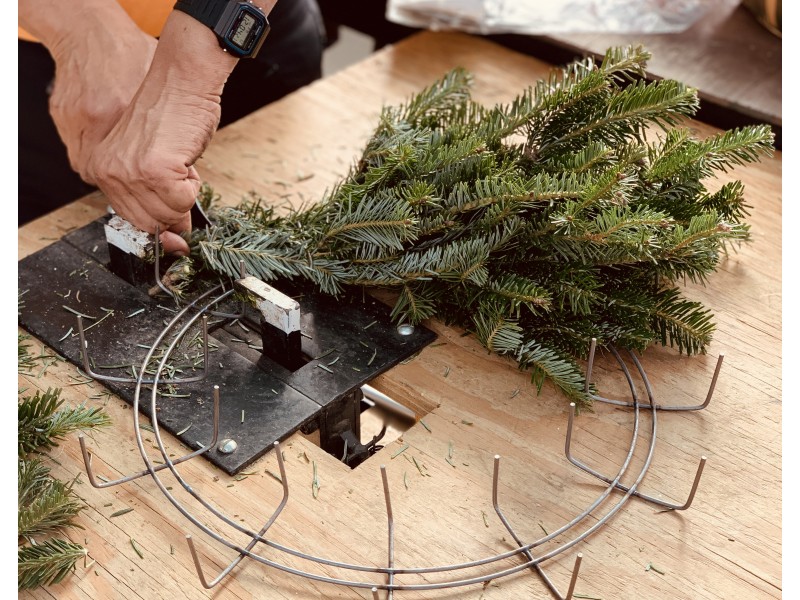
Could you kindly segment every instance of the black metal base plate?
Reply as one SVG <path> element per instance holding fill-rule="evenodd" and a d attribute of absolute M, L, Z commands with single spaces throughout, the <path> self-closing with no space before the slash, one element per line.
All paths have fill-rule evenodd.
<path fill-rule="evenodd" d="M 346 295 L 337 299 L 280 283 L 279 289 L 299 299 L 304 352 L 310 361 L 294 372 L 265 358 L 251 346 L 261 347 L 260 331 L 254 315 L 245 321 L 248 332 L 238 324 L 212 330 L 209 341 L 216 347 L 210 354 L 209 376 L 205 381 L 179 385 L 176 397 L 158 397 L 156 408 L 160 425 L 180 438 L 192 450 L 211 439 L 212 409 L 212 385 L 221 385 L 220 439 L 233 438 L 239 449 L 227 455 L 213 449 L 204 455 L 230 475 L 239 472 L 268 451 L 274 441 L 284 439 L 302 427 L 311 428 L 329 411 L 337 410 L 355 389 L 407 358 L 435 339 L 435 333 L 418 325 L 410 336 L 400 335 L 390 319 L 388 307 L 368 296 Z M 172 316 L 173 301 L 148 297 L 146 286 L 134 287 L 111 273 L 107 268 L 108 252 L 101 225 L 105 218 L 67 235 L 64 239 L 18 262 L 18 290 L 28 290 L 19 319 L 20 325 L 77 366 L 81 364 L 75 315 L 64 307 L 98 318 L 113 310 L 102 322 L 86 331 L 88 350 L 99 372 L 117 376 L 130 376 L 130 369 L 99 369 L 109 365 L 140 365 L 149 347 Z M 135 385 L 108 382 L 107 387 L 132 404 Z M 151 416 L 151 391 L 146 387 L 139 402 L 143 413 Z M 235 312 L 236 304 L 220 307 Z M 96 321 L 85 320 L 85 328 Z"/>

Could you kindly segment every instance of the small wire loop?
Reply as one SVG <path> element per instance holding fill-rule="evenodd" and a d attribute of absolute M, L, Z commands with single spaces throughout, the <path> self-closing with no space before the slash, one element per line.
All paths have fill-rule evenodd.
<path fill-rule="evenodd" d="M 154 253 L 155 257 L 154 266 L 154 276 L 156 283 L 161 290 L 175 301 L 177 307 L 181 308 L 181 300 L 174 292 L 165 286 L 161 279 L 160 264 L 161 245 L 160 242 L 160 228 L 157 224 L 155 231 L 155 242 Z M 239 313 L 233 313 L 211 310 L 207 311 L 209 315 L 218 318 L 235 320 L 236 319 L 245 318 L 246 306 L 243 300 L 240 304 L 240 309 Z M 243 260 L 239 260 L 240 278 L 244 279 L 247 275 L 245 264 Z"/>

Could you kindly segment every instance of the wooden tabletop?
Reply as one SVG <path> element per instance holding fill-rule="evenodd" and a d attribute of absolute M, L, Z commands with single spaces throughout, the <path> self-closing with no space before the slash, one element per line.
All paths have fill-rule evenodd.
<path fill-rule="evenodd" d="M 718 328 L 709 355 L 689 358 L 661 348 L 648 349 L 643 360 L 659 401 L 689 404 L 704 399 L 719 352 L 727 355 L 714 398 L 705 412 L 660 414 L 655 460 L 640 490 L 675 503 L 684 501 L 701 454 L 709 458 L 694 505 L 686 512 L 662 512 L 635 498 L 600 531 L 543 566 L 564 593 L 578 550 L 584 555 L 576 590 L 583 598 L 781 598 L 781 154 L 726 176 L 744 181 L 754 241 L 727 257 L 706 288 L 688 284 L 687 294 L 715 311 Z M 483 558 L 511 549 L 514 544 L 493 511 L 491 495 L 493 456 L 502 455 L 499 492 L 505 514 L 525 541 L 555 530 L 588 506 L 604 487 L 568 463 L 563 452 L 568 403 L 547 384 L 538 397 L 529 377 L 509 361 L 486 353 L 473 337 L 433 321 L 439 340 L 414 359 L 380 377 L 373 385 L 426 416 L 376 455 L 352 471 L 298 433 L 283 444 L 291 499 L 268 535 L 277 542 L 337 561 L 384 566 L 387 559 L 387 521 L 379 465 L 386 464 L 395 524 L 395 566 L 424 567 Z M 318 198 L 346 173 L 373 129 L 383 103 L 397 103 L 459 64 L 475 73 L 475 96 L 484 103 L 504 102 L 548 72 L 549 65 L 466 35 L 424 33 L 381 51 L 360 64 L 314 84 L 218 132 L 199 165 L 200 173 L 232 204 L 251 189 L 275 201 L 286 198 L 297 203 Z M 309 598 L 372 598 L 371 592 L 310 581 L 247 560 L 211 592 L 200 587 L 184 536 L 193 533 L 209 579 L 237 555 L 196 531 L 164 498 L 150 478 L 103 490 L 91 488 L 84 475 L 76 491 L 88 504 L 71 536 L 88 547 L 90 563 L 60 585 L 20 596 L 40 599 Z M 258 531 L 280 501 L 282 487 L 267 471 L 278 472 L 271 452 L 236 481 L 199 458 L 180 466 L 182 474 L 207 500 L 243 524 Z M 596 468 L 613 475 L 624 458 L 633 423 L 630 412 L 599 405 L 577 419 L 572 451 Z M 106 407 L 115 424 L 89 441 L 96 469 L 110 479 L 142 469 L 128 404 L 113 398 Z M 21 258 L 104 213 L 103 198 L 94 194 L 18 230 Z M 396 598 L 551 598 L 538 576 L 525 571 L 490 583 L 443 591 L 397 592 Z M 102 387 L 68 386 L 76 367 L 61 364 L 40 378 L 20 376 L 20 386 L 61 386 L 68 401 L 98 403 L 88 398 Z M 54 473 L 66 480 L 84 471 L 76 438 L 70 438 L 55 451 Z M 382 582 L 382 577 L 314 566 L 266 547 L 264 557 L 329 576 Z M 595 370 L 599 388 L 611 395 L 624 393 L 624 382 L 605 356 Z M 236 543 L 246 545 L 247 537 L 217 525 L 206 510 L 193 505 L 196 515 Z M 398 583 L 441 581 L 441 575 L 397 576 Z M 191 502 L 168 475 L 163 477 L 182 501 Z M 312 496 L 312 464 L 321 484 L 317 499 Z M 644 449 L 640 443 L 631 471 L 643 463 Z M 521 563 L 518 555 L 498 564 L 505 569 Z M 169 450 L 180 453 L 179 443 L 168 437 Z M 113 513 L 128 506 L 135 510 L 111 519 Z M 697 122 L 700 136 L 714 131 Z M 131 546 L 134 538 L 143 558 Z"/>

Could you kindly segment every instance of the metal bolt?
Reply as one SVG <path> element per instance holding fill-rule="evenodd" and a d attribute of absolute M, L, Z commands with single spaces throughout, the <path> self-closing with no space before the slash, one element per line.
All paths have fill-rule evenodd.
<path fill-rule="evenodd" d="M 218 447 L 218 451 L 224 454 L 231 454 L 239 447 L 236 441 L 232 439 L 225 439 L 220 442 Z"/>
<path fill-rule="evenodd" d="M 415 329 L 414 325 L 407 323 L 402 323 L 397 326 L 397 332 L 401 335 L 407 336 L 413 334 Z"/>

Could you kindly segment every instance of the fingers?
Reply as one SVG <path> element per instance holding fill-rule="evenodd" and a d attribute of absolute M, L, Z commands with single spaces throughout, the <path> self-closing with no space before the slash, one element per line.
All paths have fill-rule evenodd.
<path fill-rule="evenodd" d="M 161 246 L 167 254 L 176 254 L 180 256 L 189 256 L 189 247 L 186 241 L 179 235 L 171 231 L 166 231 L 160 235 L 160 240 Z"/>
<path fill-rule="evenodd" d="M 189 253 L 188 244 L 179 235 L 191 230 L 191 218 L 189 210 L 193 206 L 201 185 L 198 174 L 193 167 L 187 167 L 178 159 L 171 157 L 144 152 L 128 155 L 117 152 L 95 153 L 91 174 L 107 197 L 117 213 L 137 227 L 149 233 L 155 233 L 157 227 L 162 232 L 161 241 L 166 252 Z"/>

